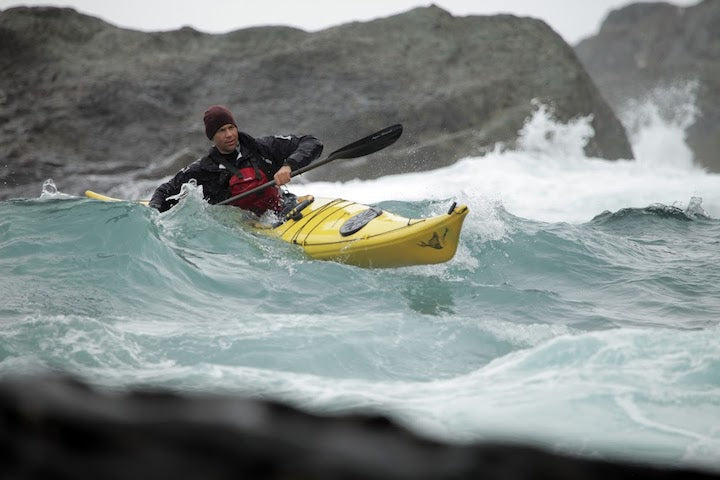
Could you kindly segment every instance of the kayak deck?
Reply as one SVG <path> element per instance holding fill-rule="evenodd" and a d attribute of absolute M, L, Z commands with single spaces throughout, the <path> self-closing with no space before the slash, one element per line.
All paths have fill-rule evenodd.
<path fill-rule="evenodd" d="M 256 228 L 259 232 L 276 237 L 302 248 L 309 257 L 320 260 L 330 260 L 363 267 L 386 268 L 442 263 L 451 260 L 456 252 L 463 223 L 468 211 L 467 205 L 452 206 L 447 213 L 427 218 L 410 219 L 373 207 L 341 199 L 315 198 L 309 196 L 303 198 L 283 223 L 272 227 Z M 87 190 L 84 194 L 90 198 L 103 201 L 123 201 Z M 138 202 L 147 205 L 147 201 Z"/>
<path fill-rule="evenodd" d="M 443 263 L 452 259 L 456 252 L 463 222 L 468 212 L 467 206 L 452 207 L 448 213 L 428 218 L 410 219 L 373 207 L 341 199 L 325 199 L 317 199 L 301 211 L 302 218 L 288 221 L 272 229 L 273 233 L 287 242 L 301 246 L 310 257 L 323 260 L 332 260 L 359 266 L 381 268 Z M 341 233 L 343 227 L 367 212 L 372 212 L 364 226 L 346 229 L 346 234 Z"/>

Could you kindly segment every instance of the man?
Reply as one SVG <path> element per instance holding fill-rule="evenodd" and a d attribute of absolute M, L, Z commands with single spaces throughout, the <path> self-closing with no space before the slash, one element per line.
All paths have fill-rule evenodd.
<path fill-rule="evenodd" d="M 204 114 L 205 134 L 214 144 L 209 153 L 178 172 L 172 179 L 158 187 L 148 205 L 161 211 L 166 211 L 177 203 L 176 199 L 169 198 L 178 194 L 183 184 L 193 179 L 203 188 L 203 195 L 209 203 L 216 204 L 274 179 L 279 187 L 291 181 L 291 172 L 307 165 L 320 156 L 324 145 L 314 136 L 271 136 L 255 138 L 238 130 L 237 124 L 231 112 L 225 106 L 213 105 Z M 268 210 L 279 212 L 283 209 L 283 196 L 278 187 L 272 186 L 236 201 L 232 204 L 251 211 L 257 215 L 261 215 Z"/>

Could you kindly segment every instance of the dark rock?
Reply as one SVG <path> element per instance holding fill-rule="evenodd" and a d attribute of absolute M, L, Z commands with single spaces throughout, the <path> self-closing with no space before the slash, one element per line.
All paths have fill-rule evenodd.
<path fill-rule="evenodd" d="M 588 154 L 610 159 L 633 157 L 622 126 L 579 63 L 572 49 L 543 21 L 506 15 L 458 18 L 433 6 L 366 23 L 353 23 L 314 33 L 283 27 L 249 28 L 222 35 L 204 34 L 189 28 L 168 32 L 146 33 L 118 28 L 70 9 L 43 7 L 17 7 L 0 12 L 0 170 L 1 196 L 35 196 L 41 180 L 52 176 L 62 192 L 76 194 L 86 188 L 103 189 L 106 185 L 87 185 L 88 179 L 123 172 L 147 176 L 147 166 L 178 155 L 198 157 L 210 146 L 201 128 L 204 108 L 218 102 L 232 107 L 241 128 L 251 134 L 314 133 L 327 145 L 326 153 L 391 124 L 404 123 L 405 133 L 398 143 L 374 156 L 371 168 L 363 160 L 336 162 L 308 174 L 309 178 L 343 180 L 438 168 L 470 155 L 477 155 L 501 141 L 511 145 L 533 108 L 532 98 L 551 105 L 559 121 L 592 114 L 596 134 L 587 147 Z"/>
<path fill-rule="evenodd" d="M 720 172 L 720 71 L 720 1 L 706 0 L 689 7 L 680 7 L 666 3 L 638 3 L 611 12 L 603 23 L 598 34 L 579 43 L 576 47 L 576 52 L 604 95 L 617 111 L 622 109 L 629 100 L 641 99 L 651 90 L 695 81 L 699 82 L 697 97 L 698 115 L 695 122 L 687 131 L 687 140 L 697 162 L 713 172 Z"/>
<path fill-rule="evenodd" d="M 534 447 L 494 444 L 452 445 L 421 438 L 383 417 L 370 415 L 316 416 L 276 402 L 212 395 L 192 395 L 158 391 L 101 392 L 77 380 L 56 376 L 6 377 L 0 381 L 0 477 L 17 479 L 42 478 L 135 479 L 139 478 L 204 479 L 456 479 L 467 478 L 492 480 L 539 479 L 718 479 L 716 475 L 685 469 L 670 469 L 559 456 Z"/>

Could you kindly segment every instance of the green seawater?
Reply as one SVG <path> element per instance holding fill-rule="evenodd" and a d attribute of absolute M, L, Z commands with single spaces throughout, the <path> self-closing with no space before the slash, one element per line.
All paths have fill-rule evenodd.
<path fill-rule="evenodd" d="M 661 205 L 605 212 L 584 223 L 547 223 L 516 217 L 499 205 L 472 203 L 456 258 L 447 264 L 396 269 L 369 269 L 307 259 L 298 248 L 254 232 L 233 207 L 212 207 L 191 196 L 165 215 L 131 202 L 107 203 L 55 194 L 46 198 L 0 201 L 0 376 L 57 370 L 75 374 L 99 386 L 120 389 L 143 384 L 185 392 L 212 392 L 278 399 L 315 412 L 371 411 L 386 414 L 426 436 L 460 442 L 494 439 L 540 444 L 559 452 L 614 459 L 623 458 L 664 465 L 696 465 L 720 470 L 720 220 Z M 448 201 L 392 201 L 378 205 L 405 216 L 427 216 L 446 211 Z"/>

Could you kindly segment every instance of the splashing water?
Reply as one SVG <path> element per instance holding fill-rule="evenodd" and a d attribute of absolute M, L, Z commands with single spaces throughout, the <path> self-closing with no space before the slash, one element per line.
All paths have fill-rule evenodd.
<path fill-rule="evenodd" d="M 534 113 L 525 123 L 519 132 L 518 150 L 527 153 L 553 158 L 562 157 L 575 159 L 584 157 L 584 149 L 594 134 L 594 130 L 591 125 L 593 116 L 578 117 L 565 124 L 553 121 L 553 109 L 533 99 Z"/>
<path fill-rule="evenodd" d="M 683 169 L 692 169 L 694 165 L 691 151 L 685 142 L 687 128 L 693 124 L 698 113 L 696 105 L 696 96 L 699 83 L 695 81 L 664 87 L 658 87 L 647 93 L 644 98 L 628 101 L 618 114 L 628 132 L 638 164 L 650 167 L 668 166 Z"/>
<path fill-rule="evenodd" d="M 656 203 L 686 208 L 695 196 L 710 216 L 720 218 L 720 177 L 694 167 L 691 152 L 685 143 L 684 130 L 692 118 L 694 96 L 683 97 L 678 93 L 672 93 L 675 100 L 683 99 L 691 105 L 676 109 L 682 117 L 674 120 L 656 115 L 626 116 L 634 149 L 643 160 L 609 161 L 587 157 L 582 151 L 593 131 L 590 117 L 581 117 L 564 125 L 553 118 L 551 109 L 539 105 L 520 131 L 517 150 L 498 148 L 481 157 L 466 158 L 451 166 L 431 172 L 421 172 L 391 176 L 369 181 L 356 180 L 344 183 L 317 182 L 297 187 L 313 191 L 316 195 L 349 197 L 361 202 L 372 203 L 388 199 L 412 201 L 456 198 L 483 211 L 487 205 L 500 204 L 516 216 L 543 221 L 583 223 L 604 211 L 614 211 L 627 207 L 641 208 Z M 662 137 L 665 144 L 652 154 L 648 146 L 654 137 Z M 631 110 L 637 113 L 662 111 L 648 100 L 645 110 Z M 689 88 L 680 93 L 693 92 Z"/>
<path fill-rule="evenodd" d="M 671 118 L 663 107 L 633 110 L 652 114 L 626 118 L 639 161 L 606 161 L 584 156 L 583 147 L 592 134 L 589 117 L 562 124 L 553 119 L 551 110 L 540 105 L 524 125 L 516 150 L 498 149 L 439 170 L 396 175 L 370 181 L 291 183 L 293 193 L 344 197 L 412 217 L 444 213 L 452 200 L 470 207 L 456 258 L 444 265 L 373 271 L 335 263 L 308 260 L 295 248 L 238 225 L 241 215 L 231 207 L 210 207 L 192 185 L 178 206 L 163 214 L 131 202 L 106 203 L 69 197 L 47 182 L 39 200 L 0 201 L 0 287 L 4 301 L 0 309 L 0 375 L 46 368 L 68 370 L 102 385 L 117 387 L 141 383 L 181 390 L 227 392 L 278 399 L 321 413 L 369 410 L 382 412 L 425 434 L 458 442 L 496 438 L 540 444 L 561 452 L 663 464 L 700 466 L 720 471 L 720 362 L 720 309 L 718 251 L 720 232 L 720 177 L 695 168 L 681 132 L 691 117 Z M 661 130 L 672 145 L 656 151 L 640 146 Z"/>

